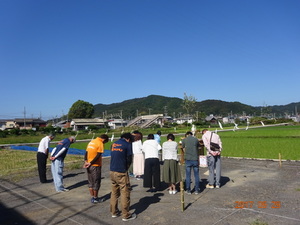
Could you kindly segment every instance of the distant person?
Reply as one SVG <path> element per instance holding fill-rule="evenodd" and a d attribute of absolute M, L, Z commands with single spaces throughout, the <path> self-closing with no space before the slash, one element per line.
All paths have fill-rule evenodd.
<path fill-rule="evenodd" d="M 49 134 L 49 135 L 42 138 L 39 144 L 37 152 L 37 161 L 39 177 L 41 183 L 46 183 L 48 182 L 46 176 L 46 168 L 49 151 L 50 140 L 51 142 L 55 137 L 55 135 L 53 134 Z"/>
<path fill-rule="evenodd" d="M 54 182 L 55 188 L 57 192 L 65 192 L 70 190 L 65 188 L 64 189 L 63 180 L 63 176 L 64 160 L 71 144 L 75 142 L 75 138 L 76 137 L 72 136 L 64 139 L 58 143 L 56 147 L 52 150 L 50 160 L 52 161 L 51 166 L 51 170 Z"/>
<path fill-rule="evenodd" d="M 136 218 L 136 214 L 134 213 L 131 214 L 129 211 L 130 203 L 130 196 L 131 188 L 130 181 L 128 173 L 128 170 L 132 162 L 132 144 L 133 138 L 130 133 L 123 133 L 121 138 L 112 144 L 111 151 L 110 173 L 111 183 L 111 190 L 110 209 L 113 219 L 119 216 L 120 212 L 118 208 L 118 201 L 120 197 L 122 209 L 122 220 L 127 221 L 132 220 Z"/>
<path fill-rule="evenodd" d="M 168 134 L 167 137 L 167 141 L 163 143 L 162 148 L 162 159 L 164 163 L 163 166 L 162 180 L 167 183 L 169 184 L 169 194 L 176 194 L 177 192 L 176 188 L 176 184 L 181 181 L 181 175 L 180 168 L 178 164 L 178 145 L 176 141 L 175 143 L 175 136 L 172 134 Z"/>
<path fill-rule="evenodd" d="M 154 136 L 154 140 L 155 140 L 159 143 L 157 144 L 161 144 L 161 133 L 162 135 L 161 131 L 157 131 L 156 135 L 155 133 Z"/>
<path fill-rule="evenodd" d="M 89 191 L 91 198 L 91 203 L 97 203 L 102 201 L 98 198 L 98 194 L 101 184 L 101 179 L 102 159 L 102 155 L 104 152 L 104 144 L 108 142 L 109 138 L 107 134 L 103 134 L 98 137 L 89 142 L 89 143 L 86 149 L 85 158 L 84 156 L 85 162 L 83 167 L 87 169 L 88 185 Z"/>
<path fill-rule="evenodd" d="M 161 131 L 157 131 L 156 135 L 155 133 L 154 136 L 154 140 L 156 140 L 160 146 L 161 144 L 161 133 L 162 135 Z M 162 162 L 162 155 L 161 157 L 162 153 L 160 149 L 159 154 L 159 161 Z"/>
<path fill-rule="evenodd" d="M 199 194 L 200 189 L 199 188 L 200 177 L 199 174 L 199 145 L 200 147 L 199 140 L 195 137 L 193 136 L 192 132 L 188 131 L 186 134 L 186 136 L 182 141 L 182 147 L 184 151 L 184 155 L 186 171 L 186 192 L 187 194 L 191 194 L 191 187 L 190 189 L 191 181 L 191 170 L 193 169 L 194 173 L 195 183 L 195 188 L 194 186 L 195 191 L 194 194 Z"/>
<path fill-rule="evenodd" d="M 202 132 L 202 137 L 205 148 L 206 146 L 207 152 L 207 161 L 209 172 L 208 185 L 207 183 L 206 188 L 211 188 L 217 187 L 215 188 L 220 188 L 221 170 L 221 159 L 222 143 L 220 138 L 218 134 L 212 132 L 207 130 L 208 129 L 204 129 Z M 212 151 L 210 147 L 210 142 L 216 143 L 220 146 L 220 150 L 218 151 Z"/>
<path fill-rule="evenodd" d="M 143 186 L 146 188 L 151 188 L 147 191 L 150 192 L 156 192 L 160 187 L 160 168 L 159 157 L 158 153 L 161 149 L 161 148 L 160 144 L 156 141 L 154 140 L 154 136 L 153 134 L 149 134 L 146 141 L 145 142 L 144 140 L 142 152 L 143 151 L 145 155 L 145 164 L 144 175 Z"/>
<path fill-rule="evenodd" d="M 135 131 L 132 133 L 134 137 L 134 142 L 132 143 L 133 155 L 133 173 L 137 180 L 139 180 L 143 178 L 144 172 L 144 165 L 145 163 L 144 154 L 142 150 L 142 141 L 143 137 L 142 133 L 138 131 Z"/>

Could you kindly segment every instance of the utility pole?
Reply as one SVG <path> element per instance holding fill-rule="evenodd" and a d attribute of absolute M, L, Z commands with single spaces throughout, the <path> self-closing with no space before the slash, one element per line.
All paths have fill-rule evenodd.
<path fill-rule="evenodd" d="M 123 128 L 123 124 L 122 111 L 124 110 L 120 110 L 120 115 L 121 121 L 121 125 Z"/>
<path fill-rule="evenodd" d="M 26 108 L 24 106 L 24 130 L 26 127 Z"/>

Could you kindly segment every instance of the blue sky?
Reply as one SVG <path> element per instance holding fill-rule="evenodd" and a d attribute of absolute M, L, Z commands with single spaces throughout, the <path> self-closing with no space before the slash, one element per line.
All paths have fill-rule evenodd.
<path fill-rule="evenodd" d="M 26 118 L 39 117 L 50 119 L 67 113 L 74 102 L 82 100 L 95 104 L 101 103 L 106 104 L 116 103 L 135 98 L 145 97 L 151 94 L 183 98 L 184 93 L 194 96 L 199 101 L 214 99 L 231 102 L 236 101 L 253 106 L 282 105 L 300 101 L 298 91 L 300 76 L 300 1 L 296 0 L 181 0 L 14 0 L 0 0 L 0 73 L 1 77 L 0 102 L 0 118 L 23 118 L 26 110 Z"/>

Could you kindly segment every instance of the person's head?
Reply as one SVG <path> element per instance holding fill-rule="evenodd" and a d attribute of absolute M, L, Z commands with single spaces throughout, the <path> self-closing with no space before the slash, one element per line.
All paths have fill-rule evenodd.
<path fill-rule="evenodd" d="M 207 132 L 205 131 L 209 131 L 207 129 L 203 129 L 202 131 L 202 135 L 203 135 Z"/>
<path fill-rule="evenodd" d="M 174 135 L 170 133 L 170 134 L 167 135 L 167 140 L 170 140 L 174 141 L 175 140 L 175 136 Z"/>
<path fill-rule="evenodd" d="M 142 133 L 139 132 L 139 133 L 134 134 L 134 141 L 138 141 L 143 139 L 143 137 Z"/>
<path fill-rule="evenodd" d="M 103 141 L 103 143 L 107 143 L 109 140 L 109 139 L 108 135 L 104 134 L 100 135 L 100 137 Z"/>
<path fill-rule="evenodd" d="M 148 139 L 149 140 L 154 139 L 154 135 L 152 134 L 148 134 L 147 140 Z"/>
<path fill-rule="evenodd" d="M 127 142 L 133 142 L 134 140 L 133 135 L 130 134 L 132 133 L 123 133 L 121 136 L 121 138 L 125 139 Z"/>
<path fill-rule="evenodd" d="M 161 135 L 161 131 L 157 131 L 157 133 L 160 137 Z"/>
<path fill-rule="evenodd" d="M 186 137 L 191 135 L 192 136 L 193 135 L 191 131 L 186 132 L 186 136 L 185 134 Z"/>
<path fill-rule="evenodd" d="M 137 130 L 136 130 L 132 132 L 132 134 L 134 137 L 134 141 L 142 140 L 143 138 L 143 134 Z"/>
<path fill-rule="evenodd" d="M 55 134 L 51 133 L 48 135 L 51 141 L 52 140 L 55 138 Z"/>
<path fill-rule="evenodd" d="M 71 142 L 72 143 L 73 143 L 77 140 L 76 139 L 74 136 L 70 136 L 72 137 L 69 137 L 69 139 Z"/>

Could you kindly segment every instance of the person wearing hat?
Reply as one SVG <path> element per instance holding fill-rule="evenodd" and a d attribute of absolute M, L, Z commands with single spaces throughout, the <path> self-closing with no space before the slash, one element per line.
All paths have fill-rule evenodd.
<path fill-rule="evenodd" d="M 41 183 L 47 183 L 46 172 L 46 167 L 48 156 L 49 151 L 49 147 L 50 141 L 54 139 L 55 135 L 54 134 L 50 134 L 41 139 L 41 140 L 38 147 L 37 154 L 37 161 L 39 178 Z"/>
<path fill-rule="evenodd" d="M 64 192 L 69 191 L 68 189 L 64 188 L 63 181 L 63 176 L 64 160 L 71 144 L 75 142 L 75 138 L 76 137 L 72 136 L 64 139 L 58 143 L 56 147 L 52 150 L 50 160 L 52 161 L 51 166 L 51 170 L 55 187 L 56 191 L 59 192 Z"/>

